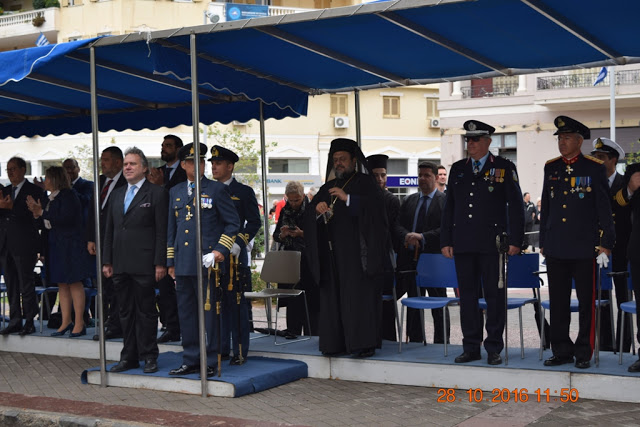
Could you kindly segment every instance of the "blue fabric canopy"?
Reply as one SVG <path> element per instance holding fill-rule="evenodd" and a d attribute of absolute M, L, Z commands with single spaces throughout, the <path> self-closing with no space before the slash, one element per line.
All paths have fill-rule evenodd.
<path fill-rule="evenodd" d="M 640 28 L 635 21 L 640 14 L 640 2 L 587 0 L 398 0 L 279 16 L 139 34 L 101 38 L 0 53 L 0 138 L 68 133 L 91 132 L 89 46 L 95 49 L 100 131 L 168 127 L 192 124 L 191 95 L 190 34 L 196 34 L 200 112 L 201 123 L 240 121 L 259 118 L 259 102 L 264 102 L 264 119 L 306 115 L 308 96 L 321 93 L 419 84 L 597 66 L 640 63 Z M 595 21 L 614 24 L 597 26 Z"/>

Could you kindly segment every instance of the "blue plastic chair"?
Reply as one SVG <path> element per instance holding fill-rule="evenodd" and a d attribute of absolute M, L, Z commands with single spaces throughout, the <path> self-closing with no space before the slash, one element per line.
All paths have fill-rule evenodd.
<path fill-rule="evenodd" d="M 507 289 L 512 288 L 532 288 L 536 297 L 520 298 L 507 298 L 507 310 L 518 309 L 519 319 L 521 358 L 524 359 L 524 347 L 523 330 L 522 307 L 527 304 L 540 304 L 540 296 L 539 291 L 542 281 L 535 273 L 539 268 L 539 254 L 535 253 L 530 253 L 521 255 L 509 256 L 508 264 Z M 485 298 L 479 298 L 479 307 L 486 312 L 487 306 Z M 541 314 L 540 319 L 543 325 L 543 318 Z"/>
<path fill-rule="evenodd" d="M 611 259 L 607 268 L 600 269 L 601 287 L 602 290 L 612 290 L 613 281 L 609 274 L 611 271 Z M 601 306 L 611 305 L 611 300 L 607 299 L 597 300 L 597 283 L 596 285 L 596 295 L 595 304 L 596 310 L 600 310 Z M 599 344 L 599 324 L 596 333 L 596 346 L 594 354 L 596 358 L 596 366 L 598 366 Z M 570 304 L 570 311 L 574 313 L 579 311 L 579 303 L 577 299 L 571 299 Z M 541 301 L 542 313 L 542 319 L 545 319 L 545 310 L 550 309 L 550 300 Z M 542 358 L 543 353 L 544 331 L 544 327 L 542 330 L 540 342 L 540 361 Z M 613 310 L 610 310 L 612 337 L 615 337 L 613 313 Z M 572 285 L 572 289 L 575 289 L 575 284 L 573 281 Z"/>
<path fill-rule="evenodd" d="M 458 286 L 454 260 L 447 258 L 440 254 L 421 254 L 416 269 L 416 285 L 417 289 L 429 287 L 439 288 L 457 288 Z M 401 300 L 400 329 L 399 353 L 402 349 L 402 326 L 404 322 L 404 315 L 405 307 L 423 310 L 430 310 L 444 308 L 453 305 L 459 304 L 459 298 L 451 297 L 438 297 L 421 296 L 417 297 L 409 297 Z M 446 337 L 447 326 L 446 313 L 443 309 L 443 323 L 444 327 L 443 336 Z M 444 344 L 444 356 L 448 356 L 448 346 L 446 338 Z M 423 341 L 426 343 L 424 325 L 424 317 L 422 321 L 423 333 Z"/>
<path fill-rule="evenodd" d="M 632 354 L 635 355 L 636 354 L 635 345 L 633 315 L 637 315 L 637 307 L 636 302 L 631 296 L 628 302 L 620 303 L 620 309 L 622 313 L 620 335 L 622 338 L 624 335 L 624 331 L 626 320 L 626 313 L 630 314 L 632 321 L 630 322 L 631 330 L 631 336 Z M 633 287 L 632 282 L 630 274 L 627 281 L 628 285 L 629 295 L 633 296 Z M 622 364 L 623 350 L 623 345 L 622 340 L 620 340 L 619 355 L 619 364 Z"/>

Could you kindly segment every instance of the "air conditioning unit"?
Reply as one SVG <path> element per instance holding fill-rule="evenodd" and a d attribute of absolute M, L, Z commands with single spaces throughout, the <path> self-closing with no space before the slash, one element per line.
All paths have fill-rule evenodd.
<path fill-rule="evenodd" d="M 349 118 L 347 117 L 342 116 L 338 117 L 334 117 L 334 127 L 337 128 L 348 128 L 349 126 Z"/>
<path fill-rule="evenodd" d="M 432 128 L 440 128 L 440 119 L 438 118 L 431 118 L 429 122 L 429 127 Z"/>
<path fill-rule="evenodd" d="M 233 122 L 232 120 L 232 125 L 235 126 L 247 126 L 248 124 L 248 122 L 243 122 L 235 120 Z"/>

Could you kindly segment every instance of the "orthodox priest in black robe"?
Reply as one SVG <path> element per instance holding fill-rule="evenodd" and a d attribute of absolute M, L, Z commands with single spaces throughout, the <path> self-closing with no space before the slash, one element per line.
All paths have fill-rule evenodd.
<path fill-rule="evenodd" d="M 386 218 L 383 207 L 382 194 L 369 172 L 365 158 L 355 141 L 341 138 L 332 141 L 328 162 L 326 183 L 319 190 L 306 213 L 305 224 L 305 236 L 311 272 L 320 289 L 319 348 L 324 355 L 351 354 L 361 357 L 371 357 L 379 343 L 380 302 L 384 267 Z"/>

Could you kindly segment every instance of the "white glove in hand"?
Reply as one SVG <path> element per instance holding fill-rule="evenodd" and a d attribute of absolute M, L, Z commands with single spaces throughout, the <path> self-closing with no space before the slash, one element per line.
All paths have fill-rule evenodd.
<path fill-rule="evenodd" d="M 608 267 L 609 259 L 607 255 L 603 252 L 597 256 L 596 261 L 600 268 L 606 268 Z"/>
<path fill-rule="evenodd" d="M 208 268 L 213 266 L 215 261 L 214 258 L 214 254 L 212 253 L 208 253 L 204 255 L 203 256 L 202 260 L 204 268 Z"/>
<path fill-rule="evenodd" d="M 241 251 L 241 250 L 240 246 L 236 243 L 234 243 L 230 251 L 231 253 L 234 257 L 238 257 Z"/>

